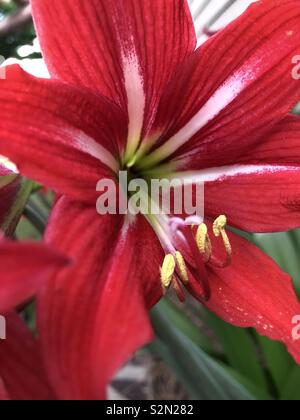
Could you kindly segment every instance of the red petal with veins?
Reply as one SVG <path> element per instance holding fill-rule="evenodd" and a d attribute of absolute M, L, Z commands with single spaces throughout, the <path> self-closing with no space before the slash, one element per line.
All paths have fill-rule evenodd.
<path fill-rule="evenodd" d="M 224 169 L 216 167 L 215 172 L 219 172 L 219 180 L 205 184 L 205 206 L 207 215 L 214 217 L 220 214 L 226 214 L 230 224 L 243 230 L 255 232 L 267 232 L 286 231 L 300 226 L 300 118 L 296 116 L 288 116 L 277 125 L 268 136 L 263 137 L 256 147 L 249 148 L 246 154 L 240 158 L 235 166 Z M 233 170 L 237 174 L 234 176 L 223 176 Z"/>
<path fill-rule="evenodd" d="M 269 1 L 262 0 L 251 5 L 244 14 L 201 46 L 181 67 L 163 96 L 154 132 L 161 134 L 161 143 L 171 138 L 168 144 L 168 153 L 176 150 L 175 157 L 179 159 L 180 169 L 199 169 L 209 166 L 224 165 L 234 161 L 252 146 L 257 143 L 262 135 L 271 130 L 274 125 L 286 116 L 300 97 L 300 83 L 291 76 L 295 66 L 292 62 L 293 57 L 299 54 L 300 40 L 300 3 L 294 0 L 283 1 L 279 0 Z"/>
<path fill-rule="evenodd" d="M 229 232 L 233 253 L 232 265 L 225 269 L 209 269 L 209 273 L 212 296 L 207 307 L 227 322 L 240 327 L 253 327 L 262 335 L 266 336 L 273 340 L 282 341 L 299 364 L 300 362 L 300 340 L 294 340 L 292 332 L 294 327 L 293 318 L 300 313 L 300 304 L 296 296 L 290 277 L 279 268 L 272 260 L 256 247 L 242 238 Z M 213 240 L 213 252 L 220 258 L 224 258 L 224 249 L 221 239 Z"/>
<path fill-rule="evenodd" d="M 9 399 L 14 400 L 55 400 L 54 394 L 47 382 L 44 369 L 41 360 L 37 344 L 34 338 L 18 315 L 14 313 L 10 313 L 6 315 L 7 329 L 7 340 L 0 340 L 0 400 L 5 400 Z"/>
<path fill-rule="evenodd" d="M 3 269 L 0 278 L 0 313 L 4 313 L 17 307 L 33 297 L 38 287 L 43 281 L 57 270 L 61 269 L 70 263 L 69 261 L 53 250 L 40 244 L 26 243 L 16 243 L 1 240 L 0 245 L 0 265 Z"/>
<path fill-rule="evenodd" d="M 271 164 L 289 166 L 300 166 L 300 117 L 296 115 L 289 115 L 276 125 L 271 132 L 261 138 L 254 147 L 250 147 L 244 155 L 239 157 L 238 163 L 245 164 L 253 164 L 262 165 Z"/>
<path fill-rule="evenodd" d="M 238 175 L 231 177 L 227 177 L 219 181 L 205 184 L 205 211 L 207 216 L 214 217 L 224 213 L 228 218 L 229 224 L 243 230 L 257 233 L 261 232 L 263 233 L 285 231 L 299 227 L 300 223 L 300 171 L 298 168 L 293 170 L 281 170 L 273 172 L 269 171 L 247 175 Z"/>
<path fill-rule="evenodd" d="M 152 338 L 152 331 L 148 318 L 145 291 L 145 286 L 156 291 L 156 296 L 150 296 L 151 304 L 160 297 L 159 267 L 163 258 L 161 248 L 151 229 L 144 219 L 137 219 L 135 224 L 125 229 L 123 216 L 97 216 L 94 209 L 63 198 L 58 203 L 51 218 L 46 237 L 47 241 L 79 262 L 72 268 L 58 272 L 56 278 L 43 287 L 38 298 L 38 322 L 45 362 L 53 386 L 61 399 L 105 399 L 106 386 L 116 371 L 129 357 L 132 353 Z"/>
<path fill-rule="evenodd" d="M 129 113 L 142 113 L 143 102 L 146 96 L 145 120 L 148 126 L 153 116 L 163 88 L 177 67 L 196 47 L 196 36 L 190 12 L 186 0 L 63 0 L 31 0 L 34 19 L 46 62 L 52 76 L 76 84 L 80 84 L 111 98 L 127 109 L 127 94 L 136 110 L 131 109 L 132 104 L 129 104 Z M 136 114 L 131 117 L 137 119 Z"/>
<path fill-rule="evenodd" d="M 107 99 L 78 88 L 54 80 L 38 79 L 28 75 L 17 66 L 7 67 L 7 78 L 0 81 L 0 96 L 1 108 L 0 131 L 1 140 L 0 145 L 0 153 L 8 157 L 17 164 L 21 173 L 61 192 L 85 200 L 95 200 L 96 185 L 99 179 L 104 176 L 111 176 L 110 162 L 115 162 L 113 155 L 117 155 L 118 145 L 127 136 L 126 119 L 121 110 Z"/>

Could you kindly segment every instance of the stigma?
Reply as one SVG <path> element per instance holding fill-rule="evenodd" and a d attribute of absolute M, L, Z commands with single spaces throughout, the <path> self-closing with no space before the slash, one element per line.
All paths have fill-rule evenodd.
<path fill-rule="evenodd" d="M 172 219 L 170 223 L 172 228 L 173 237 L 179 241 L 175 240 L 174 247 L 165 257 L 161 269 L 161 282 L 164 294 L 171 287 L 173 287 L 180 301 L 185 301 L 184 287 L 198 296 L 196 297 L 205 302 L 209 301 L 211 296 L 211 290 L 209 280 L 208 268 L 213 267 L 221 269 L 228 267 L 232 261 L 232 249 L 229 238 L 226 231 L 227 220 L 226 216 L 220 215 L 214 222 L 212 228 L 212 233 L 216 238 L 220 238 L 223 243 L 225 251 L 225 257 L 221 258 L 214 255 L 211 237 L 206 224 L 201 223 L 197 226 L 193 225 L 190 220 L 184 221 L 181 219 Z M 179 250 L 175 245 L 181 243 Z"/>

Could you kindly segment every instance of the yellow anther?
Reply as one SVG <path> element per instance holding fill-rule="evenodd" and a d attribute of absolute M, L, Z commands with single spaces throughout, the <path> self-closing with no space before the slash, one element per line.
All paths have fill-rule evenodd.
<path fill-rule="evenodd" d="M 218 217 L 213 224 L 213 231 L 215 236 L 217 237 L 221 235 L 223 230 L 224 230 L 227 224 L 227 220 L 226 216 L 222 215 Z"/>
<path fill-rule="evenodd" d="M 213 225 L 213 231 L 215 236 L 217 237 L 221 236 L 223 240 L 225 247 L 227 255 L 227 263 L 229 263 L 231 259 L 232 253 L 232 248 L 227 234 L 225 228 L 227 224 L 227 220 L 226 216 L 223 215 L 218 217 L 215 221 Z"/>
<path fill-rule="evenodd" d="M 204 254 L 206 250 L 207 229 L 207 227 L 203 222 L 198 228 L 196 238 L 197 243 L 199 250 L 202 254 Z"/>
<path fill-rule="evenodd" d="M 204 224 L 200 224 L 202 225 L 199 225 L 196 236 L 196 239 L 198 247 L 201 253 L 205 253 L 206 251 L 207 241 L 208 233 L 207 226 Z"/>
<path fill-rule="evenodd" d="M 175 271 L 176 263 L 174 256 L 171 254 L 169 254 L 165 256 L 161 270 L 161 281 L 164 288 L 167 289 L 169 288 L 171 283 L 172 283 L 173 276 Z"/>
<path fill-rule="evenodd" d="M 212 253 L 212 248 L 209 236 L 207 227 L 205 224 L 201 224 L 198 228 L 196 236 L 196 240 L 199 251 L 206 256 L 206 260 L 207 262 L 210 258 Z"/>
<path fill-rule="evenodd" d="M 175 255 L 177 266 L 181 276 L 182 281 L 187 284 L 189 281 L 188 273 L 185 261 L 182 255 L 178 250 Z"/>

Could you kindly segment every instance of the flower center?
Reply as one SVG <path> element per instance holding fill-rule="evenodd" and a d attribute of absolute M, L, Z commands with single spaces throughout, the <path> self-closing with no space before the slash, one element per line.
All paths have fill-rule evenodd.
<path fill-rule="evenodd" d="M 162 288 L 165 294 L 170 287 L 173 287 L 180 301 L 185 301 L 184 287 L 198 299 L 204 302 L 209 300 L 211 296 L 211 290 L 209 282 L 208 269 L 213 267 L 221 269 L 228 267 L 232 259 L 232 248 L 226 231 L 227 219 L 224 215 L 218 217 L 214 222 L 212 228 L 214 236 L 222 239 L 225 250 L 225 258 L 217 257 L 214 253 L 207 225 L 203 223 L 203 219 L 199 216 L 192 216 L 185 219 L 168 214 L 163 211 L 157 215 L 149 212 L 144 215 L 156 233 L 166 254 L 160 271 Z M 130 179 L 142 178 L 148 185 L 155 179 L 168 178 L 172 173 L 176 175 L 176 168 L 172 167 L 172 163 L 159 164 L 159 159 L 150 160 L 148 156 L 138 151 L 132 156 L 127 156 L 123 163 L 123 167 L 130 175 Z M 147 192 L 145 187 L 140 194 L 140 199 L 147 209 L 160 207 L 160 203 L 155 202 L 153 207 L 153 197 Z"/>

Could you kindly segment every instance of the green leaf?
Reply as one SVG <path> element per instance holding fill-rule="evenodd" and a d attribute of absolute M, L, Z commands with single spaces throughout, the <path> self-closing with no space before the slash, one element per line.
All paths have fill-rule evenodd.
<path fill-rule="evenodd" d="M 4 225 L 3 224 L 2 229 L 7 236 L 12 236 L 14 233 L 17 225 L 22 215 L 23 211 L 30 196 L 32 189 L 32 185 L 33 185 L 32 181 L 27 180 L 23 178 L 21 186 L 14 203 L 10 210 L 9 214 L 6 218 Z"/>
<path fill-rule="evenodd" d="M 152 312 L 152 318 L 154 327 L 158 338 L 153 347 L 177 374 L 190 394 L 192 398 L 199 400 L 255 400 L 255 398 L 214 359 L 201 350 L 193 341 L 174 325 L 173 321 L 164 310 L 162 306 L 158 305 Z"/>
<path fill-rule="evenodd" d="M 30 196 L 29 200 L 24 211 L 24 214 L 36 229 L 42 234 L 44 233 L 49 215 L 50 209 L 46 195 L 45 198 L 40 192 L 36 192 Z"/>
<path fill-rule="evenodd" d="M 210 326 L 213 328 L 221 343 L 228 361 L 230 365 L 241 374 L 259 387 L 265 390 L 268 390 L 268 388 L 264 371 L 259 361 L 257 349 L 255 349 L 254 343 L 251 337 L 249 330 L 242 329 L 234 327 L 226 323 L 212 313 L 207 312 L 206 317 Z"/>
<path fill-rule="evenodd" d="M 177 329 L 183 333 L 199 347 L 208 354 L 213 355 L 216 353 L 208 337 L 203 334 L 199 328 L 199 327 L 194 324 L 183 311 L 179 309 L 173 304 L 166 299 L 165 299 L 160 302 L 160 308 Z"/>
<path fill-rule="evenodd" d="M 289 376 L 282 390 L 281 396 L 281 400 L 300 400 L 300 366 L 296 366 L 292 371 Z"/>
<path fill-rule="evenodd" d="M 278 342 L 275 342 L 257 334 L 257 338 L 261 346 L 267 366 L 277 387 L 278 391 L 280 391 L 284 385 L 287 379 L 295 364 L 292 358 L 286 350 L 285 346 Z"/>
<path fill-rule="evenodd" d="M 20 240 L 29 240 L 38 241 L 42 240 L 42 235 L 36 228 L 28 219 L 24 218 L 22 218 L 19 223 L 16 229 L 15 234 L 17 239 Z"/>
<path fill-rule="evenodd" d="M 270 393 L 263 389 L 258 387 L 258 386 L 246 378 L 238 372 L 230 367 L 223 365 L 224 369 L 251 393 L 258 400 L 266 401 L 273 400 L 272 395 L 271 397 Z"/>

